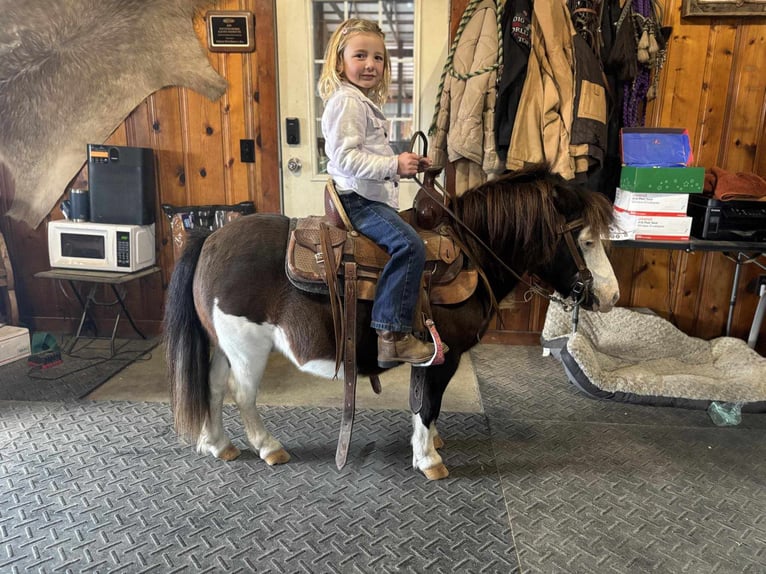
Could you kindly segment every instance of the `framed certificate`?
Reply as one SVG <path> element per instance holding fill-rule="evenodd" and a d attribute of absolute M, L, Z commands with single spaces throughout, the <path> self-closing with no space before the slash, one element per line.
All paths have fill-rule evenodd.
<path fill-rule="evenodd" d="M 253 51 L 255 47 L 254 28 L 254 16 L 252 12 L 246 11 L 210 11 L 206 12 L 208 44 L 209 50 L 215 52 L 246 52 Z"/>
<path fill-rule="evenodd" d="M 766 16 L 766 0 L 683 0 L 681 13 L 682 17 L 694 17 L 698 16 L 707 17 L 740 17 L 751 16 L 762 17 Z"/>

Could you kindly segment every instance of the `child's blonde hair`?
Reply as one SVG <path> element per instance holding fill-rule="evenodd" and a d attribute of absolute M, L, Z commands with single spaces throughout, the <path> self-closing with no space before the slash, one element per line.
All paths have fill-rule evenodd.
<path fill-rule="evenodd" d="M 388 51 L 385 47 L 385 35 L 376 23 L 368 20 L 360 19 L 349 19 L 339 25 L 332 35 L 326 48 L 321 76 L 318 82 L 318 93 L 324 102 L 336 91 L 343 81 L 339 68 L 343 57 L 343 52 L 349 40 L 353 35 L 361 33 L 369 33 L 379 36 L 384 43 L 384 66 L 382 79 L 375 87 L 368 90 L 367 95 L 377 106 L 382 106 L 388 98 L 388 91 L 391 79 L 390 68 L 390 60 Z"/>

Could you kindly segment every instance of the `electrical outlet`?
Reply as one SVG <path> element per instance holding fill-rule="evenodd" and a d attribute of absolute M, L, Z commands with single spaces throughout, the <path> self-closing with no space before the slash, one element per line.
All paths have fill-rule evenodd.
<path fill-rule="evenodd" d="M 251 139 L 240 139 L 240 161 L 243 163 L 255 163 L 255 140 Z"/>

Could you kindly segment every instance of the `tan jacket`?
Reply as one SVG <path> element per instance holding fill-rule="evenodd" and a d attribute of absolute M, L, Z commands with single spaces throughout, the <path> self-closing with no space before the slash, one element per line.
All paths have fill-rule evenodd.
<path fill-rule="evenodd" d="M 552 170 L 568 180 L 575 177 L 575 164 L 569 150 L 573 117 L 575 77 L 575 60 L 573 44 L 573 37 L 576 33 L 565 0 L 534 2 L 532 22 L 532 47 L 526 76 L 511 138 L 511 143 L 507 158 L 506 167 L 511 170 L 517 170 L 530 163 L 548 162 Z"/>
<path fill-rule="evenodd" d="M 461 167 L 470 172 L 501 173 L 503 169 L 496 152 L 494 129 L 494 112 L 496 97 L 497 64 L 499 45 L 497 0 L 481 0 L 468 4 L 452 47 L 454 53 L 445 66 L 439 102 L 429 134 L 431 138 L 429 154 L 435 166 L 443 167 L 449 162 L 457 162 L 461 164 L 466 160 L 475 165 Z"/>

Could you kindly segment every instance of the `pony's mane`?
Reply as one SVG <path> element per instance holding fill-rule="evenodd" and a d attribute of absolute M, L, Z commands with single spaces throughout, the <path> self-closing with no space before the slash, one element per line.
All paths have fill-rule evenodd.
<path fill-rule="evenodd" d="M 513 245 L 513 252 L 505 254 L 515 258 L 521 255 L 523 263 L 536 262 L 549 262 L 554 256 L 559 237 L 558 227 L 561 223 L 582 217 L 597 237 L 606 237 L 613 217 L 612 205 L 603 194 L 591 191 L 551 173 L 546 166 L 538 165 L 507 174 L 469 190 L 456 200 L 455 210 L 467 225 L 473 229 L 496 253 L 500 254 L 505 246 Z"/>

